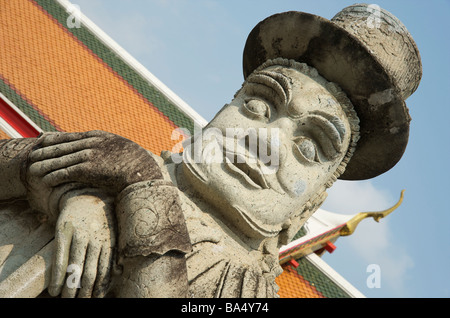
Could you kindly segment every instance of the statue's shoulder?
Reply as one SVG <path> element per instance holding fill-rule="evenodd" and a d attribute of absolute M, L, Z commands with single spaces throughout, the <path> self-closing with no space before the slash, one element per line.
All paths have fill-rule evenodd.
<path fill-rule="evenodd" d="M 119 250 L 126 256 L 157 254 L 162 255 L 171 250 L 177 250 L 187 254 L 192 249 L 179 196 L 180 192 L 170 176 L 169 169 L 163 158 L 147 150 L 154 160 L 154 166 L 150 168 L 161 171 L 163 178 L 139 182 L 131 185 L 124 189 L 116 198 L 116 212 L 119 230 Z"/>
<path fill-rule="evenodd" d="M 277 275 L 264 261 L 264 255 L 258 251 L 252 250 L 236 240 L 236 237 L 209 217 L 198 218 L 199 214 L 187 217 L 187 224 L 193 249 L 186 257 L 188 270 L 189 288 L 192 297 L 206 298 L 215 297 L 234 298 L 243 297 L 247 298 L 264 297 L 276 297 L 278 289 L 273 278 Z"/>

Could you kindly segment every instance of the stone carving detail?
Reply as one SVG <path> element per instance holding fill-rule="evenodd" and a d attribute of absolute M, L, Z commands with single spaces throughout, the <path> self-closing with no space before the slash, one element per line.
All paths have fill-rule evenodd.
<path fill-rule="evenodd" d="M 26 276 L 0 281 L 0 295 L 18 295 L 13 289 L 22 283 L 34 287 L 25 295 L 38 295 L 47 287 L 51 296 L 76 297 L 277 297 L 276 278 L 282 271 L 278 261 L 278 248 L 289 242 L 326 198 L 326 190 L 339 178 L 357 180 L 374 177 L 390 169 L 400 158 L 406 144 L 410 118 L 404 101 L 417 87 L 421 76 L 420 56 L 410 35 L 397 19 L 384 11 L 379 24 L 380 32 L 369 30 L 368 14 L 372 7 L 356 5 L 345 9 L 331 21 L 301 12 L 287 12 L 270 17 L 258 24 L 250 34 L 244 52 L 245 81 L 230 103 L 224 106 L 207 126 L 185 143 L 182 156 L 165 152 L 159 156 L 146 151 L 131 141 L 110 133 L 99 131 L 76 133 L 45 133 L 38 138 L 0 141 L 0 171 L 4 180 L 0 187 L 0 201 L 8 202 L 8 211 L 0 215 L 2 228 L 10 223 L 4 221 L 22 204 L 33 209 L 33 214 L 55 235 L 51 268 L 31 277 Z M 391 65 L 385 54 L 410 54 L 401 71 Z M 68 284 L 67 271 L 73 265 L 78 271 L 79 284 Z M 385 44 L 388 25 L 397 25 L 393 43 Z M 0 261 L 5 262 L 9 253 L 3 239 L 0 243 Z M 394 43 L 406 40 L 416 49 L 405 50 Z M 390 146 L 386 149 L 379 146 L 385 142 Z M 380 47 L 386 52 L 377 55 Z"/>
<path fill-rule="evenodd" d="M 185 253 L 190 252 L 191 246 L 178 196 L 178 191 L 170 181 L 157 180 L 156 181 L 144 182 L 134 184 L 123 191 L 117 199 L 117 204 L 116 211 L 118 222 L 119 232 L 126 234 L 120 236 L 119 245 L 120 253 L 127 257 L 142 255 L 146 256 L 153 253 L 163 255 L 171 250 L 179 250 Z"/>

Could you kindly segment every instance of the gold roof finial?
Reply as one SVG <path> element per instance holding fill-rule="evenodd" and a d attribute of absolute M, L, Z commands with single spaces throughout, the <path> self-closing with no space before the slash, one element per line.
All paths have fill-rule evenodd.
<path fill-rule="evenodd" d="M 366 218 L 371 217 L 377 222 L 391 213 L 400 206 L 403 200 L 405 190 L 402 190 L 401 193 L 399 201 L 393 206 L 390 208 L 386 210 L 378 212 L 363 212 L 359 213 L 346 223 L 346 224 L 340 231 L 340 235 L 343 236 L 347 236 L 352 234 L 355 230 L 358 225 L 362 220 Z"/>

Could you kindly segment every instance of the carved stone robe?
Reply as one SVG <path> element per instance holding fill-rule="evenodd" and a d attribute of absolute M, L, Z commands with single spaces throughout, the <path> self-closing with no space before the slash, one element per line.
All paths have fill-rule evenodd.
<path fill-rule="evenodd" d="M 129 212 L 122 216 L 116 211 L 119 223 L 132 225 L 119 234 L 119 247 L 131 256 L 155 253 L 160 254 L 172 249 L 178 249 L 186 254 L 189 285 L 189 296 L 197 298 L 232 297 L 265 297 L 277 297 L 278 288 L 274 278 L 281 273 L 277 256 L 263 251 L 252 250 L 243 242 L 219 219 L 205 212 L 184 193 L 168 183 L 176 184 L 176 179 L 167 171 L 175 167 L 167 167 L 159 156 L 154 156 L 166 179 L 157 181 L 157 185 L 177 190 L 182 211 L 173 211 L 166 215 L 151 215 L 150 220 L 154 220 L 155 216 L 164 221 L 166 225 L 174 222 L 180 225 L 180 212 L 185 222 L 179 229 L 187 228 L 191 244 L 183 240 L 178 246 L 175 238 L 185 236 L 168 232 L 164 227 L 161 235 L 155 235 L 161 228 L 154 225 L 159 222 L 137 222 L 142 218 L 130 216 Z M 0 206 L 0 284 L 31 257 L 40 251 L 53 238 L 54 230 L 45 223 L 41 223 L 25 201 Z M 137 240 L 132 236 L 136 233 L 144 233 Z M 155 213 L 164 213 L 165 209 L 161 209 Z M 152 188 L 145 191 L 154 192 Z M 160 200 L 161 193 L 156 194 Z M 40 292 L 34 292 L 37 297 Z M 166 238 L 170 241 L 167 245 Z M 43 284 L 41 291 L 45 288 Z"/>
<path fill-rule="evenodd" d="M 282 270 L 279 264 L 277 254 L 252 249 L 234 233 L 218 218 L 204 211 L 201 200 L 197 200 L 184 192 L 180 191 L 180 200 L 192 246 L 192 252 L 186 254 L 190 297 L 201 298 L 277 298 L 278 287 L 275 282 L 275 277 L 281 274 Z M 175 167 L 172 163 L 163 168 L 164 177 L 176 184 Z"/>

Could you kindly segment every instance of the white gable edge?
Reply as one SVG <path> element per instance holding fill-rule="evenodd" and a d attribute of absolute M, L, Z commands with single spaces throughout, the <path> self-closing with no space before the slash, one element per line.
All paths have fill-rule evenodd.
<path fill-rule="evenodd" d="M 175 105 L 188 117 L 192 119 L 197 126 L 204 127 L 207 123 L 207 121 L 171 90 L 156 77 L 146 68 L 110 37 L 86 16 L 81 12 L 76 12 L 79 14 L 80 22 L 94 34 L 107 46 L 119 56 L 131 67 L 144 78 L 155 87 Z M 65 8 L 67 12 L 73 12 L 74 8 L 76 8 L 69 0 L 56 0 L 59 4 Z"/>

